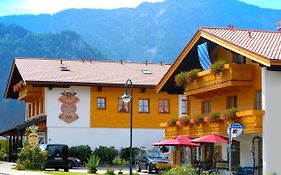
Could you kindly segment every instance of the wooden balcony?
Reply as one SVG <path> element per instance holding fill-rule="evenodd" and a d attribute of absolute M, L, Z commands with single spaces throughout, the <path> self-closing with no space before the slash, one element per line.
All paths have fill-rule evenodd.
<path fill-rule="evenodd" d="M 253 71 L 257 66 L 258 65 L 248 64 L 225 64 L 224 67 L 223 71 L 219 74 L 215 75 L 210 72 L 210 70 L 203 71 L 198 73 L 197 76 L 196 80 L 188 84 L 187 85 L 185 89 L 185 95 L 188 96 L 194 95 L 192 96 L 196 97 L 205 96 L 209 94 L 213 94 L 214 91 L 224 92 L 225 91 L 226 93 L 235 89 L 243 88 L 248 87 L 252 85 L 253 77 L 254 77 L 253 72 L 255 71 Z"/>
<path fill-rule="evenodd" d="M 220 122 L 209 124 L 211 123 L 204 123 L 199 125 L 189 124 L 185 126 L 180 126 L 178 125 L 170 127 L 165 124 L 167 123 L 163 123 L 159 126 L 165 128 L 165 138 L 168 139 L 172 138 L 178 135 L 186 135 L 192 138 L 195 138 L 203 136 L 214 133 L 226 136 L 227 134 L 227 127 L 229 126 L 230 122 L 222 121 L 218 121 Z M 262 119 L 264 112 L 265 111 L 259 110 L 248 110 L 244 111 L 240 111 L 236 113 L 237 117 L 235 122 L 240 123 L 244 126 L 244 133 L 258 133 L 262 132 Z"/>
<path fill-rule="evenodd" d="M 29 102 L 34 101 L 32 100 L 40 98 L 43 92 L 43 89 L 39 87 L 34 87 L 31 85 L 26 85 L 22 87 L 24 88 L 23 89 L 19 91 L 19 95 L 18 99 L 21 100 L 25 100 L 23 101 Z"/>

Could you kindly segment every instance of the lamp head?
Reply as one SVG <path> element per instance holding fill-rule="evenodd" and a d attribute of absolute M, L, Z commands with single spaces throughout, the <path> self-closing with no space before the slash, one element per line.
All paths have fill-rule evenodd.
<path fill-rule="evenodd" d="M 130 94 L 129 96 L 127 92 L 125 92 L 123 96 L 120 98 L 124 101 L 123 102 L 127 103 L 131 101 L 132 97 Z"/>

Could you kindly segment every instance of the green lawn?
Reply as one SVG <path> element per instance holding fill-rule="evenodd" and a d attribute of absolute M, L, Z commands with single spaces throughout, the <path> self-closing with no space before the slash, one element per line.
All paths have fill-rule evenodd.
<path fill-rule="evenodd" d="M 45 174 L 56 175 L 87 175 L 87 173 L 81 173 L 67 172 L 52 171 L 44 171 Z"/>
<path fill-rule="evenodd" d="M 96 174 L 81 173 L 67 172 L 53 171 L 44 171 L 45 174 L 56 175 L 94 175 Z M 101 175 L 108 175 L 106 174 L 98 174 Z M 122 175 L 126 175 L 128 174 L 124 174 Z M 137 175 L 137 173 L 133 173 L 136 174 Z"/>

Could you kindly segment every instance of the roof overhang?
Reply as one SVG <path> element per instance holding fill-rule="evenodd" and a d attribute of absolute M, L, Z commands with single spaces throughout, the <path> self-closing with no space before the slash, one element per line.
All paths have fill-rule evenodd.
<path fill-rule="evenodd" d="M 14 59 L 12 64 L 11 69 L 5 91 L 4 98 L 18 99 L 19 93 L 13 91 L 13 86 L 22 80 L 27 84 L 31 85 L 35 87 L 40 87 L 59 88 L 67 88 L 71 86 L 93 86 L 112 87 L 124 87 L 126 82 L 122 83 L 105 83 L 85 82 L 75 82 L 55 81 L 49 81 L 27 80 L 22 77 L 20 72 L 17 67 L 17 66 Z M 142 88 L 155 89 L 156 85 L 154 84 L 133 84 L 132 86 L 135 88 Z"/>
<path fill-rule="evenodd" d="M 37 124 L 41 122 L 46 122 L 46 115 L 38 115 L 31 119 L 27 121 L 26 121 L 23 123 L 12 128 L 6 130 L 0 133 L 0 136 L 5 136 L 9 135 L 14 134 L 19 131 L 24 129 L 34 124 Z"/>
<path fill-rule="evenodd" d="M 11 69 L 9 76 L 8 82 L 7 83 L 4 95 L 4 98 L 8 98 L 17 99 L 19 94 L 18 92 L 14 92 L 13 90 L 13 86 L 21 80 L 23 80 L 17 67 L 16 68 L 15 59 L 12 64 Z"/>

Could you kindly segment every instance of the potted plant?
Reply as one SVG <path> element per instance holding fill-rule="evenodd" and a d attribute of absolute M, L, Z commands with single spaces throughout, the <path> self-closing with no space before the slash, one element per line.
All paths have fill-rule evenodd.
<path fill-rule="evenodd" d="M 219 121 L 220 119 L 220 117 L 221 113 L 219 112 L 211 112 L 205 116 L 205 121 L 208 123 L 215 123 Z"/>
<path fill-rule="evenodd" d="M 179 121 L 179 126 L 182 127 L 183 126 L 187 126 L 188 125 L 190 121 L 190 117 L 186 116 L 179 118 L 178 123 Z"/>
<path fill-rule="evenodd" d="M 189 71 L 188 71 L 186 75 L 185 73 L 187 84 L 192 82 L 197 78 L 197 74 L 202 70 L 200 69 L 193 69 Z"/>
<path fill-rule="evenodd" d="M 16 84 L 13 86 L 13 90 L 14 92 L 18 92 L 23 89 L 24 83 L 22 80 L 20 81 Z"/>
<path fill-rule="evenodd" d="M 191 123 L 197 125 L 197 126 L 203 123 L 204 121 L 204 114 L 198 114 L 200 115 L 196 115 L 190 116 L 190 119 Z"/>
<path fill-rule="evenodd" d="M 176 126 L 176 121 L 177 123 L 178 119 L 177 117 L 173 117 L 175 118 L 171 118 L 167 123 L 167 126 L 171 127 L 172 126 Z"/>
<path fill-rule="evenodd" d="M 176 85 L 184 88 L 186 85 L 186 77 L 185 79 L 186 75 L 185 77 L 186 72 L 182 72 L 178 74 L 175 76 L 175 81 Z"/>
<path fill-rule="evenodd" d="M 101 165 L 101 162 L 99 157 L 95 155 L 91 155 L 89 159 L 88 158 L 88 163 L 85 164 L 88 169 L 88 173 L 95 173 L 97 172 L 97 168 Z"/>
<path fill-rule="evenodd" d="M 235 120 L 237 116 L 236 113 L 238 112 L 237 108 L 231 107 L 233 108 L 230 108 L 226 110 L 222 113 L 221 114 L 220 116 L 222 120 L 230 122 L 236 121 Z"/>
<path fill-rule="evenodd" d="M 119 169 L 118 175 L 119 174 L 123 174 L 123 172 L 122 171 L 125 165 L 128 164 L 128 160 L 127 162 L 126 160 L 121 158 L 121 157 L 118 156 L 114 158 L 113 163 L 117 165 Z"/>
<path fill-rule="evenodd" d="M 211 66 L 211 74 L 212 72 L 215 76 L 216 75 L 222 72 L 222 71 L 224 67 L 225 61 L 223 60 L 218 60 L 214 62 Z"/>
<path fill-rule="evenodd" d="M 202 70 L 200 69 L 193 69 L 187 72 L 182 72 L 176 75 L 175 77 L 175 81 L 177 86 L 181 86 L 181 87 L 185 88 L 185 86 L 189 83 L 193 82 L 197 77 L 197 74 Z"/>

